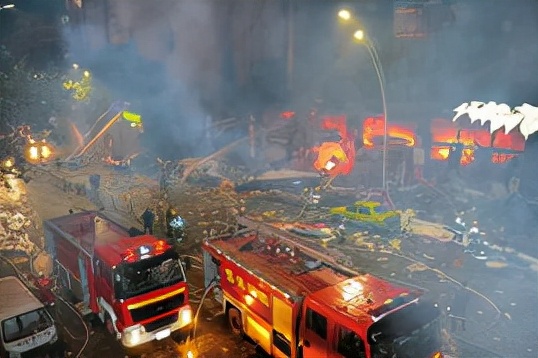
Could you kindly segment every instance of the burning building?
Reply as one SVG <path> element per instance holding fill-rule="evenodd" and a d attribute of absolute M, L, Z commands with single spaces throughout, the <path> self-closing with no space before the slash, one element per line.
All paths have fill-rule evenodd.
<path fill-rule="evenodd" d="M 327 116 L 322 119 L 321 128 L 325 130 L 329 130 L 336 131 L 340 138 L 338 141 L 326 141 L 317 146 L 312 149 L 313 153 L 317 153 L 317 157 L 313 164 L 314 168 L 319 172 L 332 177 L 339 175 L 347 175 L 351 173 L 354 167 L 355 161 L 355 136 L 347 130 L 346 116 L 337 116 L 333 117 Z"/>
<path fill-rule="evenodd" d="M 507 104 L 498 104 L 494 102 L 487 103 L 475 101 L 469 103 L 465 103 L 454 109 L 455 115 L 452 121 L 461 123 L 467 117 L 471 123 L 479 122 L 481 126 L 485 126 L 489 121 L 489 132 L 493 139 L 489 142 L 504 146 L 511 145 L 510 150 L 516 151 L 521 150 L 523 153 L 521 162 L 519 166 L 519 172 L 513 173 L 521 178 L 520 192 L 529 199 L 534 201 L 538 201 L 538 180 L 536 174 L 538 167 L 536 156 L 538 152 L 538 107 L 525 103 L 512 109 Z"/>

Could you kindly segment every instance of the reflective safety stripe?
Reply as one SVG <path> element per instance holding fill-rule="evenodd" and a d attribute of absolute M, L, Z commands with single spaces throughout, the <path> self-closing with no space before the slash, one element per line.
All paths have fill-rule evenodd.
<path fill-rule="evenodd" d="M 134 309 L 153 303 L 163 300 L 185 291 L 185 287 L 184 287 L 175 291 L 153 298 L 141 302 L 130 304 L 126 307 L 130 310 Z"/>

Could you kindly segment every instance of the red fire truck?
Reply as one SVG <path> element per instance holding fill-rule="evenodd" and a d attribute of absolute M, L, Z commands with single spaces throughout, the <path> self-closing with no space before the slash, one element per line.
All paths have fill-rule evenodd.
<path fill-rule="evenodd" d="M 94 212 L 83 212 L 44 221 L 46 251 L 52 255 L 61 282 L 69 289 L 78 300 L 84 314 L 95 314 L 106 326 L 109 332 L 117 337 L 125 347 L 132 347 L 155 339 L 159 340 L 174 334 L 188 334 L 192 325 L 192 311 L 189 304 L 188 291 L 184 270 L 177 253 L 164 241 L 150 235 L 130 235 L 130 231 L 100 213 Z"/>
<path fill-rule="evenodd" d="M 206 240 L 203 245 L 206 287 L 213 287 L 216 297 L 222 304 L 233 333 L 247 335 L 268 353 L 275 357 L 377 358 L 381 357 L 418 358 L 442 357 L 440 350 L 441 344 L 440 313 L 433 303 L 426 301 L 422 292 L 397 286 L 369 274 L 360 274 L 338 264 L 315 249 L 301 244 L 293 234 L 242 218 L 241 224 L 247 223 L 247 227 L 235 234 Z"/>

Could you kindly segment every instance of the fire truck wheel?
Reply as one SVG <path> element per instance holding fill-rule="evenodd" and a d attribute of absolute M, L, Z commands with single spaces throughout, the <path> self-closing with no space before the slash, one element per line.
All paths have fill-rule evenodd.
<path fill-rule="evenodd" d="M 242 319 L 240 311 L 237 308 L 233 307 L 228 310 L 228 319 L 231 330 L 234 335 L 239 336 L 243 334 L 243 330 Z"/>

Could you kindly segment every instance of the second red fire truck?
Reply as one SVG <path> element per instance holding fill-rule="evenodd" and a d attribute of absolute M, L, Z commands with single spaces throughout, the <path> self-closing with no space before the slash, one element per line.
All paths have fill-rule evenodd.
<path fill-rule="evenodd" d="M 359 274 L 335 263 L 300 242 L 290 234 L 263 224 L 243 219 L 248 224 L 246 229 L 237 234 L 206 240 L 203 245 L 206 287 L 214 287 L 217 299 L 221 302 L 233 332 L 248 336 L 273 357 L 366 358 L 394 357 L 403 358 L 442 358 L 441 347 L 440 313 L 433 303 L 424 300 L 422 292 L 404 288 L 368 274 Z"/>
<path fill-rule="evenodd" d="M 101 321 L 105 323 L 109 332 L 117 337 L 125 347 L 132 347 L 155 339 L 160 340 L 174 333 L 188 334 L 192 325 L 192 310 L 189 304 L 189 292 L 182 263 L 174 249 L 165 242 L 151 235 L 133 235 L 125 228 L 97 212 L 82 212 L 50 220 L 44 221 L 45 241 L 46 249 L 52 256 L 62 282 L 80 301 L 85 313 L 97 315 Z"/>

